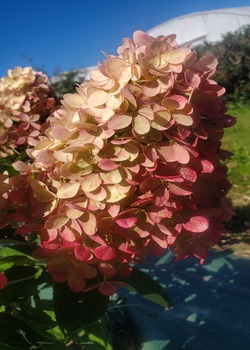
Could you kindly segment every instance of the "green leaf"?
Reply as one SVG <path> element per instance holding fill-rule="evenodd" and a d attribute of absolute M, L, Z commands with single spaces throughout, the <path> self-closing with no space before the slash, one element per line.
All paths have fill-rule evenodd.
<path fill-rule="evenodd" d="M 152 277 L 140 270 L 133 268 L 132 273 L 128 276 L 115 276 L 113 280 L 126 283 L 134 289 L 138 293 L 143 297 L 166 308 L 170 308 L 173 305 L 171 300 L 161 285 L 152 278 Z"/>
<path fill-rule="evenodd" d="M 20 349 L 19 345 L 18 347 L 14 347 L 3 343 L 3 342 L 0 341 L 0 349 L 3 350 L 20 350 Z"/>
<path fill-rule="evenodd" d="M 23 255 L 16 255 L 14 256 L 9 256 L 1 258 L 0 263 L 0 270 L 3 271 L 4 271 L 14 266 L 17 266 L 31 264 L 36 264 L 37 262 L 37 260 L 36 260 L 31 257 L 30 257 Z"/>
<path fill-rule="evenodd" d="M 0 339 L 1 349 L 12 350 L 17 349 L 28 350 L 40 348 L 45 350 L 51 350 L 55 349 L 60 350 L 66 350 L 66 346 L 61 343 L 47 338 L 42 336 L 36 332 L 29 326 L 24 322 L 17 317 L 3 312 L 0 316 Z"/>
<path fill-rule="evenodd" d="M 12 245 L 17 246 L 22 245 L 26 246 L 28 245 L 27 242 L 21 241 L 22 240 L 9 239 L 5 238 L 1 238 L 0 241 L 0 246 L 14 246 Z"/>
<path fill-rule="evenodd" d="M 46 304 L 42 303 L 38 300 L 35 308 L 26 309 L 25 312 L 20 313 L 19 317 L 34 330 L 38 333 L 47 338 L 60 341 L 66 340 L 63 334 L 58 326 L 56 322 L 55 315 L 53 309 L 53 305 L 52 301 L 46 301 Z M 42 309 L 45 305 L 47 309 Z"/>
<path fill-rule="evenodd" d="M 32 257 L 31 256 L 34 249 L 35 248 L 30 245 L 26 244 L 18 244 L 18 243 L 15 245 L 11 245 L 7 246 L 3 244 L 0 245 L 0 257 L 15 256 L 29 256 L 32 260 Z"/>
<path fill-rule="evenodd" d="M 67 334 L 69 334 L 83 328 L 87 325 L 93 323 L 105 314 L 109 304 L 109 298 L 103 295 L 96 289 L 88 292 L 82 293 L 84 292 L 76 293 L 70 290 L 67 284 L 55 283 L 54 288 L 53 298 L 54 304 L 54 309 L 57 321 L 60 328 Z"/>
<path fill-rule="evenodd" d="M 15 266 L 5 271 L 5 276 L 7 277 L 8 283 L 6 287 L 0 291 L 0 305 L 6 305 L 13 302 L 17 302 L 24 299 L 34 295 L 38 293 L 38 287 L 43 281 L 42 279 L 35 277 L 39 270 L 33 267 L 29 266 Z"/>
<path fill-rule="evenodd" d="M 105 323 L 103 318 L 101 322 L 96 322 L 90 325 L 85 328 L 86 334 L 91 342 L 93 342 L 93 349 L 98 350 L 112 350 L 112 346 L 110 345 L 109 341 L 111 341 L 111 332 L 108 331 L 110 326 L 106 321 Z"/>

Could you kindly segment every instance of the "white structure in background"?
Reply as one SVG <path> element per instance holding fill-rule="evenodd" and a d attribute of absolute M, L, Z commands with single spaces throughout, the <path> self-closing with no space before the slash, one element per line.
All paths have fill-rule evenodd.
<path fill-rule="evenodd" d="M 148 34 L 155 37 L 161 35 L 168 35 L 173 33 L 177 35 L 177 42 L 179 46 L 191 43 L 192 47 L 200 44 L 206 41 L 211 43 L 220 41 L 226 33 L 235 31 L 244 25 L 250 25 L 250 7 L 240 7 L 238 8 L 232 8 L 193 13 L 177 17 L 171 20 L 169 20 L 147 31 Z"/>
<path fill-rule="evenodd" d="M 235 8 L 214 10 L 202 12 L 197 12 L 174 18 L 174 19 L 167 21 L 147 31 L 147 33 L 155 37 L 159 35 L 168 35 L 173 33 L 177 35 L 177 42 L 179 46 L 191 43 L 193 47 L 206 41 L 209 42 L 216 42 L 222 40 L 224 34 L 235 31 L 244 25 L 250 24 L 250 7 L 241 7 Z M 88 67 L 72 70 L 77 71 L 76 80 L 78 81 L 82 81 L 89 78 L 89 72 L 96 67 Z M 66 72 L 57 75 L 51 78 L 52 83 L 63 79 Z"/>

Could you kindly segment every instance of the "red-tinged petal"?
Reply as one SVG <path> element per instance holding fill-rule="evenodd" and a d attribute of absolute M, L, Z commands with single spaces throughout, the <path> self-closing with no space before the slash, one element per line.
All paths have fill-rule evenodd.
<path fill-rule="evenodd" d="M 134 96 L 133 95 L 128 89 L 124 88 L 121 91 L 121 95 L 126 98 L 126 99 L 130 104 L 136 108 L 137 106 L 137 102 Z"/>
<path fill-rule="evenodd" d="M 116 291 L 116 290 L 115 286 L 111 283 L 107 282 L 104 282 L 100 284 L 98 290 L 99 288 L 100 293 L 101 293 L 106 296 L 112 296 Z"/>
<path fill-rule="evenodd" d="M 152 162 L 154 163 L 159 157 L 158 158 L 157 152 L 155 148 L 151 146 L 145 146 L 143 149 L 143 153 L 147 159 L 148 159 Z"/>
<path fill-rule="evenodd" d="M 176 143 L 171 146 L 171 151 L 173 156 L 176 161 L 182 164 L 187 164 L 189 162 L 190 158 L 189 152 L 186 149 L 186 148 Z"/>
<path fill-rule="evenodd" d="M 203 232 L 207 230 L 209 226 L 209 222 L 207 218 L 203 216 L 192 216 L 189 221 L 184 223 L 183 226 L 187 231 L 193 232 L 195 233 L 199 233 Z"/>
<path fill-rule="evenodd" d="M 197 173 L 192 169 L 187 167 L 183 167 L 180 169 L 180 173 L 181 175 L 184 179 L 192 182 L 196 182 L 196 181 L 198 177 Z"/>
<path fill-rule="evenodd" d="M 174 124 L 174 119 L 171 120 L 171 115 L 167 110 L 165 111 L 160 111 L 156 113 L 155 114 L 154 119 L 151 124 L 151 127 L 157 130 L 161 130 L 159 131 L 165 130 L 171 127 L 172 124 Z"/>
<path fill-rule="evenodd" d="M 103 158 L 105 159 L 101 159 L 98 164 L 99 168 L 106 171 L 111 171 L 116 169 L 120 166 L 113 161 L 109 159 Z"/>
<path fill-rule="evenodd" d="M 153 194 L 153 199 L 154 203 L 157 207 L 161 207 L 165 205 L 167 202 L 169 198 L 169 193 L 168 189 L 164 186 L 162 186 L 155 190 Z"/>
<path fill-rule="evenodd" d="M 81 226 L 86 234 L 90 236 L 94 235 L 96 233 L 97 229 L 97 223 L 95 215 L 93 213 L 89 212 L 88 214 L 84 216 L 80 219 L 78 221 Z"/>
<path fill-rule="evenodd" d="M 112 217 L 116 217 L 119 213 L 120 209 L 120 205 L 118 204 L 111 204 L 110 206 L 109 204 L 108 211 L 109 215 Z"/>
<path fill-rule="evenodd" d="M 90 199 L 94 201 L 102 202 L 100 201 L 104 200 L 107 196 L 107 194 L 106 190 L 102 187 L 97 188 L 95 191 L 89 192 L 85 192 L 86 196 Z"/>
<path fill-rule="evenodd" d="M 140 188 L 141 192 L 146 193 L 149 191 L 153 192 L 156 189 L 160 186 L 161 186 L 162 182 L 159 178 L 150 177 L 146 179 L 140 184 Z"/>
<path fill-rule="evenodd" d="M 64 226 L 63 229 L 62 228 L 59 232 L 59 235 L 65 240 L 69 242 L 73 242 L 77 240 L 76 239 L 80 236 L 80 233 L 74 232 L 67 226 Z M 77 234 L 77 236 L 75 235 Z"/>
<path fill-rule="evenodd" d="M 186 82 L 188 85 L 194 88 L 198 88 L 200 84 L 201 80 L 201 79 L 197 73 L 196 73 L 191 69 L 187 69 L 184 74 Z"/>
<path fill-rule="evenodd" d="M 133 161 L 138 157 L 139 153 L 138 147 L 131 143 L 127 143 L 129 144 L 125 144 L 124 149 L 128 152 L 129 156 L 129 161 Z"/>
<path fill-rule="evenodd" d="M 20 172 L 29 172 L 30 169 L 28 165 L 25 163 L 21 161 L 17 161 L 15 162 L 11 165 L 15 168 L 14 169 Z"/>
<path fill-rule="evenodd" d="M 56 229 L 52 229 L 50 230 L 42 230 L 40 233 L 40 237 L 43 243 L 44 242 L 51 242 L 55 240 L 57 238 L 58 232 Z"/>
<path fill-rule="evenodd" d="M 127 127 L 131 124 L 132 119 L 132 115 L 122 114 L 117 114 L 110 118 L 110 119 L 108 122 L 108 127 L 113 130 L 119 130 L 123 129 Z"/>
<path fill-rule="evenodd" d="M 117 219 L 115 220 L 118 225 L 123 228 L 131 228 L 135 225 L 137 221 L 137 217 L 133 216 L 135 217 L 130 217 Z"/>
<path fill-rule="evenodd" d="M 138 30 L 134 32 L 133 37 L 133 41 L 134 41 L 136 45 L 141 46 L 147 45 L 151 43 L 151 42 L 155 40 L 155 39 L 147 34 L 147 33 L 140 30 Z"/>
<path fill-rule="evenodd" d="M 168 190 L 169 188 L 170 192 L 178 196 L 187 196 L 192 194 L 193 193 L 193 189 L 189 187 L 184 185 L 184 186 L 178 183 L 169 183 L 168 186 Z"/>
<path fill-rule="evenodd" d="M 75 269 L 74 268 L 71 272 L 69 277 L 67 281 L 69 288 L 74 292 L 80 292 L 84 289 L 85 285 L 85 280 L 83 274 L 82 275 L 81 271 L 78 271 Z"/>
<path fill-rule="evenodd" d="M 117 268 L 116 268 L 110 264 L 108 263 L 100 263 L 98 267 L 98 268 L 101 272 L 106 278 L 110 278 L 116 275 L 117 271 Z"/>
<path fill-rule="evenodd" d="M 202 168 L 202 173 L 212 173 L 214 170 L 215 169 L 213 164 L 210 161 L 205 159 L 206 160 L 202 160 L 201 163 L 203 170 Z"/>
<path fill-rule="evenodd" d="M 66 282 L 68 279 L 72 270 L 71 264 L 70 263 L 66 258 L 62 257 L 55 257 L 51 259 L 50 259 L 47 264 L 48 271 L 52 276 L 54 281 L 59 282 Z"/>
<path fill-rule="evenodd" d="M 162 105 L 168 108 L 169 109 L 174 110 L 178 110 L 183 109 L 188 102 L 188 101 L 184 96 L 178 95 L 173 95 L 170 97 L 164 98 L 162 101 Z"/>
<path fill-rule="evenodd" d="M 168 246 L 167 238 L 166 237 L 161 231 L 157 230 L 157 229 L 156 227 L 151 235 L 152 240 L 153 240 L 162 248 L 166 249 Z"/>
<path fill-rule="evenodd" d="M 160 142 L 157 146 L 157 153 L 160 155 L 161 159 L 165 160 L 167 162 L 175 162 L 176 160 L 172 152 L 172 146 L 168 143 L 170 142 Z"/>
<path fill-rule="evenodd" d="M 95 277 L 97 273 L 97 271 L 95 267 L 91 265 L 86 263 L 82 263 L 79 267 L 79 271 L 80 269 L 83 275 L 86 279 L 90 279 Z"/>
<path fill-rule="evenodd" d="M 1 271 L 0 274 L 0 289 L 2 289 L 6 287 L 8 282 L 6 277 Z"/>
<path fill-rule="evenodd" d="M 153 110 L 149 107 L 147 106 L 143 106 L 145 107 L 141 107 L 138 111 L 138 114 L 145 117 L 149 120 L 153 120 L 154 118 L 154 114 Z"/>
<path fill-rule="evenodd" d="M 106 261 L 115 259 L 116 255 L 116 252 L 114 248 L 109 246 L 100 246 L 96 248 L 95 248 L 93 252 L 98 259 Z"/>
<path fill-rule="evenodd" d="M 227 128 L 232 126 L 237 123 L 237 118 L 229 115 L 224 115 L 222 119 L 218 120 L 217 123 L 220 127 Z"/>
<path fill-rule="evenodd" d="M 132 271 L 132 267 L 127 265 L 120 267 L 119 272 L 121 276 L 127 277 L 131 275 Z"/>
<path fill-rule="evenodd" d="M 166 208 L 164 208 L 164 207 L 160 209 L 159 207 L 153 205 L 148 208 L 148 215 L 149 217 L 153 222 L 158 224 L 161 220 L 162 219 L 166 218 L 170 218 L 172 216 L 172 212 Z"/>
<path fill-rule="evenodd" d="M 89 259 L 91 255 L 90 249 L 88 247 L 80 245 L 76 245 L 78 246 L 75 246 L 74 251 L 75 257 L 80 261 L 84 261 Z"/>
<path fill-rule="evenodd" d="M 202 57 L 195 63 L 194 68 L 200 70 L 202 73 L 207 71 L 214 70 L 218 64 L 218 60 L 213 56 L 211 55 L 207 55 Z"/>
<path fill-rule="evenodd" d="M 142 87 L 142 93 L 147 96 L 150 97 L 156 96 L 160 91 L 160 87 L 158 82 L 156 80 L 145 83 Z"/>

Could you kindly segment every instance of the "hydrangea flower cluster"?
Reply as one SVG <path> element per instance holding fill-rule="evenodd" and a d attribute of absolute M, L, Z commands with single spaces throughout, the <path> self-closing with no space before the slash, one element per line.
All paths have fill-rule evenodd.
<path fill-rule="evenodd" d="M 13 154 L 15 149 L 21 146 L 32 146 L 37 145 L 43 124 L 50 113 L 54 109 L 56 102 L 55 95 L 52 89 L 48 84 L 48 77 L 41 72 L 36 72 L 30 67 L 21 68 L 20 66 L 12 70 L 8 70 L 8 76 L 4 77 L 0 80 L 0 156 L 5 157 Z"/>
<path fill-rule="evenodd" d="M 197 58 L 195 52 L 188 47 L 178 47 L 174 35 L 153 37 L 141 31 L 135 31 L 133 39 L 125 38 L 117 56 L 107 56 L 106 60 L 90 73 L 90 79 L 79 86 L 75 94 L 66 94 L 62 102 L 63 107 L 54 113 L 45 134 L 29 155 L 34 159 L 29 165 L 19 161 L 13 165 L 21 175 L 5 180 L 3 208 L 15 207 L 9 217 L 12 223 L 19 222 L 16 233 L 25 234 L 34 231 L 39 232 L 41 240 L 40 248 L 36 252 L 36 256 L 46 258 L 49 273 L 56 282 L 67 282 L 70 288 L 76 292 L 98 287 L 101 293 L 111 295 L 115 290 L 115 277 L 118 273 L 128 275 L 131 269 L 130 264 L 142 260 L 149 254 L 161 254 L 166 248 L 172 248 L 178 260 L 193 255 L 202 261 L 206 258 L 210 247 L 217 243 L 223 230 L 223 221 L 230 217 L 230 210 L 225 199 L 230 186 L 226 177 L 227 169 L 223 162 L 231 155 L 220 148 L 224 128 L 234 124 L 234 118 L 225 114 L 225 107 L 222 97 L 224 90 L 212 78 L 218 61 L 212 56 Z"/>

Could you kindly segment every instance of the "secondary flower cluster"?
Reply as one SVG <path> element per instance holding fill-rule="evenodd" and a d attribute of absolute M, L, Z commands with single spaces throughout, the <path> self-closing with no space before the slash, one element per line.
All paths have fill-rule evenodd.
<path fill-rule="evenodd" d="M 54 113 L 45 134 L 30 154 L 33 159 L 30 165 L 18 161 L 14 165 L 21 175 L 5 180 L 5 187 L 2 191 L 5 197 L 3 208 L 15 207 L 9 217 L 12 223 L 18 222 L 16 230 L 20 235 L 35 231 L 39 232 L 41 239 L 40 247 L 36 252 L 36 257 L 46 257 L 48 270 L 55 281 L 66 282 L 73 291 L 87 290 L 98 286 L 101 292 L 108 295 L 114 293 L 116 273 L 129 274 L 130 264 L 144 259 L 147 254 L 161 254 L 166 247 L 173 249 L 178 259 L 184 259 L 193 254 L 202 261 L 207 257 L 209 248 L 218 242 L 223 226 L 223 221 L 231 216 L 225 198 L 230 186 L 226 178 L 227 168 L 222 162 L 230 155 L 221 149 L 221 140 L 224 128 L 235 123 L 232 117 L 225 115 L 225 107 L 221 97 L 225 90 L 211 79 L 218 61 L 210 55 L 200 58 L 188 47 L 178 47 L 174 35 L 154 38 L 138 30 L 131 39 L 125 39 L 116 56 L 110 56 L 90 73 L 90 79 L 79 86 L 75 94 L 66 94 L 62 102 L 63 107 Z"/>
<path fill-rule="evenodd" d="M 41 72 L 36 72 L 30 67 L 23 68 L 18 67 L 8 71 L 8 76 L 4 77 L 0 80 L 0 156 L 5 157 L 13 154 L 15 149 L 21 146 L 33 146 L 37 144 L 43 123 L 54 108 L 56 103 L 54 92 L 48 84 L 48 79 L 46 75 Z"/>

